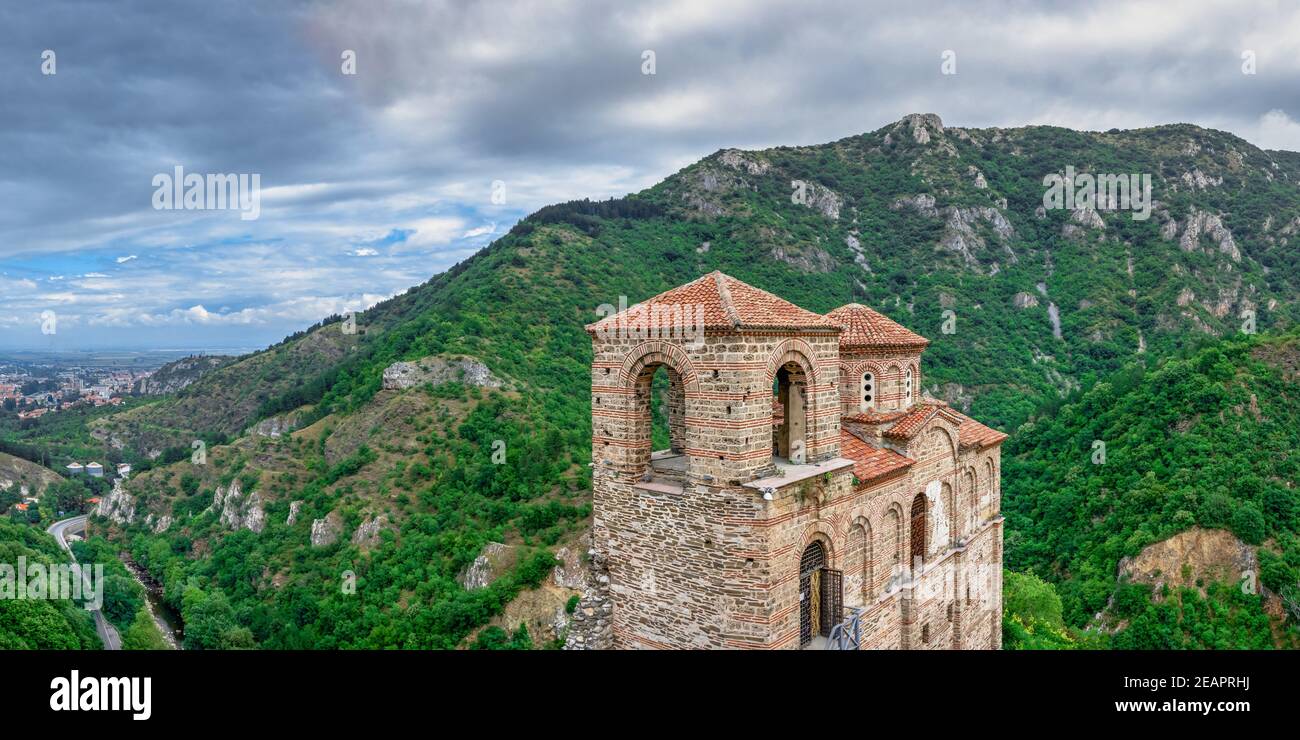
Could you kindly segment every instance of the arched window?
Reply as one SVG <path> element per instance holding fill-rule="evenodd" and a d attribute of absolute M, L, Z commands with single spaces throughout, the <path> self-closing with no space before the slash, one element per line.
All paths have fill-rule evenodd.
<path fill-rule="evenodd" d="M 806 416 L 807 412 L 805 391 L 807 382 L 803 368 L 797 362 L 788 362 L 778 369 L 773 381 L 774 402 L 773 407 L 773 455 L 794 464 L 806 463 Z"/>
<path fill-rule="evenodd" d="M 920 564 L 923 560 L 927 549 L 927 510 L 926 499 L 924 493 L 919 493 L 914 497 L 911 508 L 911 525 L 910 530 L 911 540 L 909 565 L 919 569 Z"/>
<path fill-rule="evenodd" d="M 860 411 L 866 412 L 876 407 L 875 379 L 873 373 L 867 372 L 862 375 L 860 407 Z"/>
<path fill-rule="evenodd" d="M 686 454 L 685 396 L 683 382 L 678 372 L 668 364 L 653 362 L 646 364 L 635 378 L 634 393 L 631 399 L 627 437 L 632 446 L 633 481 L 678 485 L 684 484 L 689 460 Z"/>
<path fill-rule="evenodd" d="M 913 372 L 911 368 L 907 368 L 905 372 L 904 383 L 904 393 L 905 403 L 910 405 L 913 400 Z"/>

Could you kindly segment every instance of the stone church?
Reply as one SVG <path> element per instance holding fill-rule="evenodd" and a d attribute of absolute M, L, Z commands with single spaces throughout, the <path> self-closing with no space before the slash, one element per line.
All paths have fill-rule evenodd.
<path fill-rule="evenodd" d="M 999 649 L 1001 641 L 1001 585 L 1000 446 L 1006 436 L 923 394 L 921 356 L 929 341 L 866 306 L 851 303 L 821 316 L 717 271 L 586 327 L 593 341 L 592 398 L 594 515 L 591 554 L 596 586 L 583 598 L 567 643 L 570 648 L 802 649 L 845 645 L 865 649 Z M 668 426 L 664 449 L 655 450 L 652 418 L 657 410 Z M 658 372 L 667 376 L 666 391 L 651 393 Z"/>

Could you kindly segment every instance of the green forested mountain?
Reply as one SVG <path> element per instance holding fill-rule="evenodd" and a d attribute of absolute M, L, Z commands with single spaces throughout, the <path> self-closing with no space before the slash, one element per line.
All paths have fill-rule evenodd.
<path fill-rule="evenodd" d="M 420 647 L 460 645 L 520 591 L 544 579 L 553 547 L 574 541 L 589 514 L 589 341 L 583 330 L 603 304 L 633 303 L 717 269 L 821 313 L 853 300 L 870 305 L 933 341 L 924 358 L 925 390 L 1010 433 L 1032 419 L 1005 472 L 1009 565 L 1032 571 L 1061 590 L 1064 622 L 1077 628 L 1112 596 L 1116 560 L 1180 526 L 1211 522 L 1181 503 L 1158 524 L 1104 516 L 1044 530 L 1035 507 L 1068 489 L 1059 507 L 1074 516 L 1085 478 L 1055 479 L 1040 471 L 1055 459 L 1063 476 L 1074 454 L 1087 456 L 1099 413 L 1065 415 L 1095 393 L 1121 394 L 1169 369 L 1156 363 L 1235 333 L 1249 320 L 1262 332 L 1283 333 L 1300 319 L 1300 266 L 1293 241 L 1300 233 L 1300 155 L 1261 150 L 1230 134 L 1183 125 L 1098 133 L 1049 128 L 947 129 L 935 116 L 911 116 L 877 131 L 818 146 L 716 152 L 641 193 L 608 202 L 577 201 L 543 208 L 463 264 L 356 317 L 356 333 L 339 317 L 217 369 L 172 396 L 93 421 L 76 434 L 78 444 L 100 444 L 149 468 L 126 486 L 133 508 L 105 526 L 167 586 L 168 599 L 195 622 L 195 647 Z M 1044 176 L 1068 167 L 1084 173 L 1150 173 L 1155 203 L 1145 221 L 1126 211 L 1043 210 Z M 1131 486 L 1153 499 L 1200 484 L 1168 481 L 1179 470 L 1198 471 L 1219 453 L 1208 445 L 1191 445 L 1177 463 L 1152 442 L 1135 448 L 1113 431 L 1106 501 L 1125 500 Z M 382 372 L 394 362 L 434 356 L 475 358 L 510 385 L 495 390 L 460 382 L 385 391 Z M 508 573 L 483 590 L 465 591 L 455 579 L 490 540 L 519 549 Z M 1272 536 L 1285 527 L 1264 505 L 1265 487 L 1249 495 L 1226 494 L 1237 509 L 1252 501 Z M 11 433 L 11 442 L 37 446 L 53 441 L 53 427 L 39 424 Z M 208 442 L 206 464 L 189 462 L 195 438 Z M 313 528 L 338 534 L 334 543 L 312 545 Z M 229 516 L 226 498 L 237 481 L 241 498 Z M 343 573 L 355 575 L 356 594 L 339 589 Z M 1167 376 L 1181 394 L 1195 378 Z M 1252 351 L 1232 339 L 1217 352 Z"/>
<path fill-rule="evenodd" d="M 1063 403 L 1053 403 L 1007 442 L 1003 462 L 1004 511 L 1007 518 L 1006 567 L 1031 571 L 1054 583 L 1062 599 L 1064 622 L 1079 628 L 1094 622 L 1093 615 L 1105 611 L 1122 621 L 1114 645 L 1128 648 L 1267 647 L 1274 643 L 1266 607 L 1271 596 L 1280 612 L 1287 601 L 1300 606 L 1300 490 L 1300 332 L 1273 338 L 1234 337 L 1148 367 L 1134 364 Z M 1194 527 L 1229 530 L 1246 546 L 1256 546 L 1257 565 L 1235 568 L 1217 584 L 1193 577 L 1191 561 L 1158 589 L 1140 583 L 1116 582 L 1120 560 Z M 1293 614 L 1276 642 L 1293 647 L 1300 638 Z M 1243 578 L 1259 593 L 1242 593 Z"/>

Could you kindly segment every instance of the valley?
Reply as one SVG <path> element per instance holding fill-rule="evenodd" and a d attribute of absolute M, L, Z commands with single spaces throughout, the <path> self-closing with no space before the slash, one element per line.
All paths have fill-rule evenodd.
<path fill-rule="evenodd" d="M 88 549 L 128 552 L 185 622 L 185 649 L 555 648 L 571 618 L 568 600 L 583 590 L 583 541 L 591 514 L 590 342 L 583 329 L 602 305 L 633 303 L 718 269 L 818 313 L 858 301 L 931 339 L 921 391 L 1010 434 L 1003 465 L 1007 582 L 1006 647 L 1297 647 L 1296 615 L 1286 613 L 1300 570 L 1298 322 L 1300 318 L 1300 154 L 1259 149 L 1231 134 L 1184 125 L 1096 133 L 1041 126 L 1001 129 L 948 128 L 936 115 L 911 115 L 879 130 L 816 146 L 717 151 L 640 193 L 609 201 L 576 201 L 543 207 L 467 261 L 348 320 L 335 315 L 264 350 L 218 361 L 155 396 L 137 396 L 119 409 L 91 409 L 27 423 L 0 417 L 1 447 L 58 470 L 77 457 L 129 463 L 133 473 L 96 497 Z M 1119 577 L 1124 562 L 1193 528 L 1228 532 L 1254 549 L 1261 591 L 1243 594 L 1232 580 Z M 1068 160 L 1078 172 L 1150 172 L 1154 184 L 1149 220 L 1103 209 L 1048 210 L 1042 180 Z M 657 435 L 664 436 L 662 404 L 656 403 Z M 1104 443 L 1104 463 L 1093 462 L 1096 441 Z"/>

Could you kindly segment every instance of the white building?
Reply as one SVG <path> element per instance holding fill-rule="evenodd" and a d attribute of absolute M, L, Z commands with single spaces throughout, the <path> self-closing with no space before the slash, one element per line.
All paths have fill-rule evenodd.
<path fill-rule="evenodd" d="M 85 469 L 82 465 L 76 462 L 73 462 L 66 466 L 69 475 L 74 476 L 82 474 Z"/>
<path fill-rule="evenodd" d="M 92 477 L 103 477 L 104 470 L 102 465 L 96 462 L 92 462 L 85 465 L 85 470 L 88 475 Z"/>

